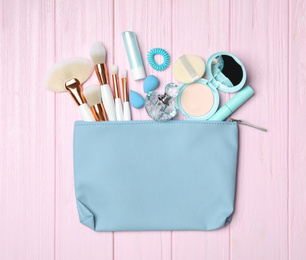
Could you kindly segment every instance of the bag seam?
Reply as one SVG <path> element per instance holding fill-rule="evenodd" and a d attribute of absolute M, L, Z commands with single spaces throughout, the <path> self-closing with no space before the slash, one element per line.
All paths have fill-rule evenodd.
<path fill-rule="evenodd" d="M 119 123 L 109 123 L 101 122 L 89 123 L 85 122 L 75 123 L 75 125 L 76 127 L 81 126 L 81 127 L 92 126 L 119 126 L 126 125 L 124 126 L 131 125 L 150 125 L 148 124 L 155 125 L 162 125 L 166 123 L 164 123 L 151 121 L 145 122 L 140 122 L 130 121 L 134 123 L 121 123 L 122 121 L 118 124 Z M 167 122 L 167 124 L 176 124 L 195 125 L 218 125 L 231 126 L 235 126 L 238 124 L 235 122 L 211 122 L 176 122 L 172 121 L 174 122 Z"/>

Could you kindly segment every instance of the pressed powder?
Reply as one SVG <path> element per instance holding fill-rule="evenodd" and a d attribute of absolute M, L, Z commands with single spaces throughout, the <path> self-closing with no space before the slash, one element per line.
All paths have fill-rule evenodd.
<path fill-rule="evenodd" d="M 183 91 L 180 99 L 181 105 L 184 111 L 188 114 L 192 116 L 202 116 L 208 113 L 211 109 L 214 103 L 214 99 L 213 94 L 210 88 L 206 85 L 199 83 L 195 83 L 187 86 Z"/>

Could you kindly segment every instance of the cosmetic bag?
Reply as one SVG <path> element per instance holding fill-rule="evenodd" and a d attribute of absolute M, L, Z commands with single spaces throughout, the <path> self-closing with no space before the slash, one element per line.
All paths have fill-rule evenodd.
<path fill-rule="evenodd" d="M 76 122 L 74 130 L 74 167 L 75 189 L 79 218 L 81 223 L 96 231 L 181 230 L 212 230 L 220 228 L 231 222 L 234 205 L 238 143 L 238 128 L 236 122 L 199 121 L 185 121 L 173 120 L 167 122 L 145 121 L 105 122 Z"/>

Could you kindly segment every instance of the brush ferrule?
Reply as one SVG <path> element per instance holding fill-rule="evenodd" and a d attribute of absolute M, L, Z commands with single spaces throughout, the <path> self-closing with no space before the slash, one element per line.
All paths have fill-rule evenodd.
<path fill-rule="evenodd" d="M 73 98 L 76 102 L 78 106 L 79 106 L 86 103 L 86 100 L 83 94 L 82 87 L 78 79 L 73 78 L 65 83 L 65 87 L 70 93 Z"/>
<path fill-rule="evenodd" d="M 123 102 L 129 102 L 129 97 L 127 87 L 127 78 L 121 78 L 122 84 L 123 100 Z"/>
<path fill-rule="evenodd" d="M 107 119 L 105 109 L 102 103 L 98 103 L 100 104 L 93 105 L 91 108 L 92 111 L 96 121 L 107 121 Z"/>
<path fill-rule="evenodd" d="M 110 84 L 109 83 L 108 76 L 108 72 L 107 68 L 106 63 L 102 63 L 100 64 L 96 64 L 95 67 L 95 71 L 99 81 L 100 85 Z"/>
<path fill-rule="evenodd" d="M 118 98 L 120 98 L 120 94 L 119 85 L 118 76 L 117 74 L 113 74 L 112 77 L 113 86 L 114 86 L 115 99 Z"/>

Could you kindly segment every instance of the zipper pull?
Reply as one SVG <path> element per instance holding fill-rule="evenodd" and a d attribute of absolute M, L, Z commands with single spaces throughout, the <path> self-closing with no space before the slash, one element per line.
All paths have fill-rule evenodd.
<path fill-rule="evenodd" d="M 249 126 L 253 128 L 257 129 L 261 131 L 267 132 L 267 129 L 263 128 L 247 123 L 246 121 L 234 119 L 232 118 L 230 118 L 229 121 L 233 122 L 237 122 L 239 124 Z"/>

